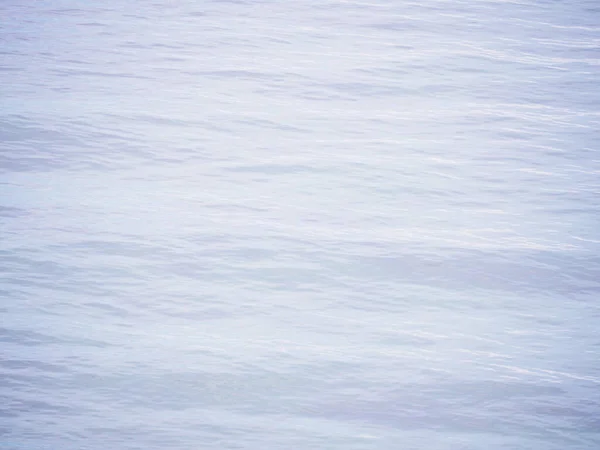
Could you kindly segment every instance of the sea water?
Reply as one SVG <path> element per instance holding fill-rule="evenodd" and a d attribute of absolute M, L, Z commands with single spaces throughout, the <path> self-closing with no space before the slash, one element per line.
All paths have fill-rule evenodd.
<path fill-rule="evenodd" d="M 487 449 L 598 450 L 600 443 L 600 12 L 596 0 L 325 1 L 144 1 L 6 0 L 0 7 L 0 296 L 1 320 L 0 448 L 10 450 L 364 449 L 465 450 Z"/>

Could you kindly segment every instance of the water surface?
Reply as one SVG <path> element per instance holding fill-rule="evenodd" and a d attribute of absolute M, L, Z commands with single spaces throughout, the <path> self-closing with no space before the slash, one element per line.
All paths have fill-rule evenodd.
<path fill-rule="evenodd" d="M 553 2 L 541 1 L 295 1 L 105 2 L 95 4 L 66 1 L 5 1 L 1 7 L 0 211 L 1 255 L 1 447 L 8 449 L 348 449 L 596 449 L 600 447 L 600 320 L 599 104 L 600 11 L 594 1 Z"/>

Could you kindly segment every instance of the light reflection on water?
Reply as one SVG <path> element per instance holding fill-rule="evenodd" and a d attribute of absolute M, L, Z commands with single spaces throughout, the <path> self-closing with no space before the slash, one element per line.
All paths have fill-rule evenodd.
<path fill-rule="evenodd" d="M 262 448 L 595 449 L 600 444 L 597 308 L 600 274 L 598 219 L 598 98 L 596 83 L 599 12 L 591 2 L 552 3 L 538 2 L 327 2 L 223 2 L 84 5 L 66 0 L 55 4 L 4 4 L 3 106 L 0 123 L 2 295 L 2 446 L 13 449 Z"/>

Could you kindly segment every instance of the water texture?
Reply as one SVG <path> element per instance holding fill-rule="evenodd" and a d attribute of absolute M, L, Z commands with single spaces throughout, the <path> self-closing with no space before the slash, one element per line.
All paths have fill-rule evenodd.
<path fill-rule="evenodd" d="M 0 450 L 370 449 L 459 450 L 598 450 L 600 442 L 600 12 L 596 1 L 490 0 L 441 1 L 157 1 L 105 2 L 6 0 L 0 6 Z"/>

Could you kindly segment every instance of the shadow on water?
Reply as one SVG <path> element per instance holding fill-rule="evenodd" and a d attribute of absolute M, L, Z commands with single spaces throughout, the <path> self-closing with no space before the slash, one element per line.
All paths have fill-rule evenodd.
<path fill-rule="evenodd" d="M 599 402 L 591 399 L 585 404 L 556 385 L 540 385 L 532 383 L 488 381 L 484 382 L 462 382 L 433 385 L 408 385 L 367 395 L 354 395 L 344 400 L 328 402 L 319 407 L 316 414 L 330 420 L 381 427 L 414 430 L 420 429 L 443 430 L 454 433 L 476 433 L 529 436 L 568 443 L 582 443 L 587 438 L 597 438 Z"/>
<path fill-rule="evenodd" d="M 559 253 L 537 251 L 505 252 L 500 256 L 496 253 L 472 252 L 463 251 L 459 255 L 442 258 L 431 258 L 418 255 L 412 255 L 356 257 L 347 264 L 346 270 L 357 278 L 382 279 L 453 289 L 471 289 L 476 288 L 515 292 L 530 291 L 569 293 L 599 292 L 600 286 L 600 260 L 596 256 L 587 254 L 577 256 Z"/>

